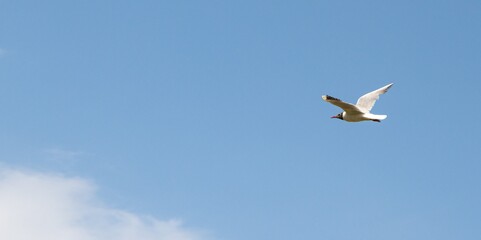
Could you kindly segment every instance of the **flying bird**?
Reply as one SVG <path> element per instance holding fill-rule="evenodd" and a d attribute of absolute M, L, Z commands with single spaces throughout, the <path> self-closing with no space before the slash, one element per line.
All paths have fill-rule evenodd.
<path fill-rule="evenodd" d="M 353 104 L 344 102 L 337 98 L 327 95 L 323 95 L 322 99 L 326 101 L 343 109 L 343 112 L 330 118 L 337 118 L 348 122 L 371 121 L 379 122 L 387 117 L 387 115 L 378 115 L 370 113 L 375 103 L 379 98 L 380 95 L 386 93 L 393 84 L 393 82 L 383 87 L 368 93 L 360 97 L 355 105 Z"/>

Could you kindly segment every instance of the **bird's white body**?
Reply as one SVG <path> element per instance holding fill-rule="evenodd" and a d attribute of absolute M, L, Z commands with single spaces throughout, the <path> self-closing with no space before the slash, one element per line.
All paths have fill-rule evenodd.
<path fill-rule="evenodd" d="M 369 113 L 348 114 L 346 112 L 343 112 L 342 114 L 343 120 L 347 121 L 348 122 L 355 122 L 371 120 L 371 121 L 376 120 L 383 120 L 388 117 L 386 116 L 388 115 L 377 115 Z"/>
<path fill-rule="evenodd" d="M 383 94 L 393 85 L 392 83 L 374 91 L 368 93 L 360 97 L 357 102 L 356 105 L 344 102 L 339 99 L 332 97 L 328 95 L 323 95 L 322 98 L 326 101 L 343 109 L 345 111 L 335 116 L 331 118 L 338 118 L 349 122 L 370 121 L 374 121 L 379 122 L 387 117 L 387 115 L 378 115 L 370 113 L 371 110 L 375 103 L 379 99 L 379 95 Z"/>

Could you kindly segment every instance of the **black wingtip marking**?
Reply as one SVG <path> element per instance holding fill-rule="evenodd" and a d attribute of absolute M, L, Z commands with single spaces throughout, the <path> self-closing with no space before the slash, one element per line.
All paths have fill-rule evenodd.
<path fill-rule="evenodd" d="M 333 96 L 326 95 L 326 99 L 329 100 L 333 100 L 342 101 L 340 99 L 332 97 Z"/>

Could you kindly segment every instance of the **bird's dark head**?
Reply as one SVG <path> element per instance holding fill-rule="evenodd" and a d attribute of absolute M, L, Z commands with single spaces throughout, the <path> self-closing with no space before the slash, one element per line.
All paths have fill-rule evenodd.
<path fill-rule="evenodd" d="M 333 118 L 337 118 L 341 120 L 343 120 L 343 113 L 338 113 L 340 114 L 330 117 Z"/>

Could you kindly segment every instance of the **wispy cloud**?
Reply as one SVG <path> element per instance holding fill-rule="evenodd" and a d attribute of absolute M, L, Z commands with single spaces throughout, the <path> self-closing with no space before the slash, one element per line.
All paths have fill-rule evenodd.
<path fill-rule="evenodd" d="M 0 170 L 0 239 L 17 240 L 29 240 L 33 239 L 40 240 L 103 240 L 107 239 L 124 240 L 138 239 L 143 240 L 197 240 L 201 239 L 199 234 L 186 229 L 179 220 L 161 220 L 103 206 L 95 194 L 95 186 L 89 181 L 78 178 L 70 178 L 49 174 L 12 170 Z"/>
<path fill-rule="evenodd" d="M 49 148 L 44 150 L 43 151 L 49 160 L 60 161 L 73 161 L 84 154 L 84 153 L 80 151 L 76 151 L 68 150 L 60 148 Z"/>

